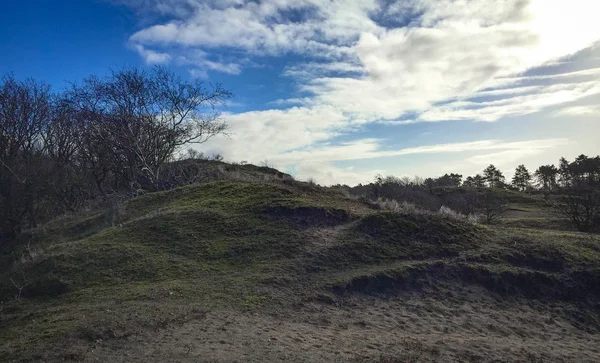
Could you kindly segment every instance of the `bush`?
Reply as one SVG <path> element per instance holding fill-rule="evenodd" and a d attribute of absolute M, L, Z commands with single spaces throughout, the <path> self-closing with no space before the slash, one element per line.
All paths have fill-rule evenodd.
<path fill-rule="evenodd" d="M 478 203 L 479 207 L 482 211 L 485 222 L 489 224 L 494 223 L 499 219 L 506 213 L 507 209 L 507 199 L 493 192 L 489 191 L 483 194 L 479 199 Z"/>
<path fill-rule="evenodd" d="M 572 221 L 578 230 L 584 232 L 590 232 L 597 228 L 600 221 L 600 190 L 583 189 L 577 190 L 574 189 L 566 191 L 566 194 L 557 198 L 557 201 L 554 205 L 555 210 L 560 214 Z"/>
<path fill-rule="evenodd" d="M 405 201 L 401 203 L 395 200 L 385 199 L 379 198 L 374 204 L 382 210 L 390 211 L 396 213 L 400 213 L 414 215 L 431 215 L 436 213 L 421 208 L 412 203 L 407 202 Z M 437 214 L 444 218 L 475 224 L 480 222 L 480 216 L 474 213 L 466 215 L 456 211 L 446 206 L 441 206 L 437 213 Z"/>
<path fill-rule="evenodd" d="M 400 204 L 397 200 L 389 199 L 379 198 L 375 203 L 380 209 L 397 213 L 416 214 L 423 214 L 427 212 L 421 208 L 417 207 L 415 204 L 404 201 Z"/>
<path fill-rule="evenodd" d="M 442 206 L 438 212 L 439 215 L 446 218 L 461 221 L 465 221 L 474 224 L 479 223 L 480 219 L 478 215 L 473 213 L 466 215 L 459 212 L 455 211 L 450 208 L 446 206 Z"/>

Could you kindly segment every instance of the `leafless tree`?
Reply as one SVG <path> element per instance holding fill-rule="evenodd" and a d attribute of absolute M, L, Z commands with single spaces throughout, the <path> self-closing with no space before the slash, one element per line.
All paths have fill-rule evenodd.
<path fill-rule="evenodd" d="M 116 179 L 115 188 L 136 180 L 145 187 L 148 183 L 155 189 L 161 189 L 161 168 L 172 159 L 181 146 L 197 143 L 203 143 L 215 135 L 226 132 L 227 126 L 221 119 L 216 107 L 232 95 L 219 85 L 207 88 L 202 82 L 186 82 L 176 75 L 161 68 L 156 68 L 150 72 L 135 70 L 125 70 L 114 72 L 106 79 L 90 78 L 84 81 L 82 85 L 74 87 L 72 96 L 79 109 L 86 132 L 85 141 L 88 145 L 86 158 L 89 163 L 102 163 L 105 167 L 91 166 L 99 171 L 96 177 L 96 184 L 103 184 L 107 175 L 112 174 Z M 103 145 L 99 149 L 90 145 Z"/>
<path fill-rule="evenodd" d="M 0 232 L 15 234 L 22 226 L 23 220 L 27 219 L 32 224 L 36 223 L 36 201 L 43 193 L 38 179 L 43 178 L 41 171 L 44 165 L 43 159 L 44 145 L 41 136 L 42 131 L 47 124 L 50 116 L 50 91 L 47 85 L 32 80 L 18 81 L 12 76 L 6 76 L 0 82 L 0 224 Z"/>
<path fill-rule="evenodd" d="M 572 221 L 575 226 L 579 231 L 588 232 L 592 230 L 596 223 L 600 222 L 600 191 L 591 189 L 582 189 L 578 190 L 568 190 L 561 196 L 556 199 L 558 199 L 554 206 L 557 212 Z"/>
<path fill-rule="evenodd" d="M 99 197 L 106 200 L 111 195 L 135 195 L 148 191 L 164 189 L 174 186 L 171 175 L 162 176 L 165 165 L 173 161 L 180 148 L 196 143 L 202 143 L 218 134 L 226 133 L 227 125 L 220 117 L 218 106 L 232 95 L 219 85 L 206 85 L 198 81 L 187 81 L 160 67 L 147 72 L 134 69 L 115 71 L 105 78 L 89 77 L 62 94 L 52 94 L 48 85 L 31 80 L 19 81 L 10 75 L 0 79 L 0 240 L 6 235 L 13 236 L 26 226 L 34 226 L 40 220 L 80 208 L 85 201 Z M 197 181 L 200 172 L 177 169 L 177 179 L 186 183 Z"/>
<path fill-rule="evenodd" d="M 75 211 L 88 199 L 92 197 L 92 192 L 87 185 L 87 180 L 84 173 L 82 173 L 78 159 L 81 149 L 82 137 L 77 120 L 77 115 L 71 102 L 63 98 L 55 97 L 53 104 L 51 117 L 48 124 L 42 133 L 43 140 L 50 168 L 50 173 L 47 188 L 53 199 L 58 213 L 68 211 Z"/>
<path fill-rule="evenodd" d="M 494 223 L 507 212 L 507 203 L 506 199 L 500 196 L 493 192 L 486 192 L 481 196 L 480 209 L 484 216 L 486 223 Z"/>

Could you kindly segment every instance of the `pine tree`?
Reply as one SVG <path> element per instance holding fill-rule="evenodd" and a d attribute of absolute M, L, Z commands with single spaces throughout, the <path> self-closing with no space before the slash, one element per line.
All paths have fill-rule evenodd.
<path fill-rule="evenodd" d="M 426 178 L 424 181 L 424 184 L 427 188 L 430 193 L 433 194 L 433 187 L 435 186 L 435 182 L 434 179 L 430 178 Z"/>
<path fill-rule="evenodd" d="M 563 157 L 561 157 L 559 162 L 559 166 L 558 170 L 559 178 L 560 185 L 565 188 L 568 187 L 571 181 L 571 174 L 570 165 L 568 161 Z"/>
<path fill-rule="evenodd" d="M 553 165 L 545 165 L 541 166 L 536 170 L 535 175 L 538 187 L 543 191 L 545 197 L 547 198 L 550 192 L 555 189 L 557 184 L 556 180 L 559 170 Z"/>
<path fill-rule="evenodd" d="M 468 176 L 463 183 L 463 186 L 468 187 L 474 187 L 474 178 L 472 176 Z"/>
<path fill-rule="evenodd" d="M 485 178 L 479 174 L 478 174 L 474 177 L 473 178 L 473 186 L 480 189 L 485 187 Z"/>
<path fill-rule="evenodd" d="M 527 168 L 522 164 L 516 168 L 514 176 L 511 183 L 521 191 L 527 190 L 530 186 L 532 177 Z"/>
<path fill-rule="evenodd" d="M 461 185 L 462 179 L 462 175 L 453 173 L 449 174 L 446 174 L 441 177 L 437 178 L 435 181 L 436 186 L 443 187 L 458 187 Z"/>
<path fill-rule="evenodd" d="M 484 178 L 490 188 L 502 188 L 505 183 L 505 178 L 502 172 L 493 165 L 489 165 L 483 172 L 484 174 Z"/>

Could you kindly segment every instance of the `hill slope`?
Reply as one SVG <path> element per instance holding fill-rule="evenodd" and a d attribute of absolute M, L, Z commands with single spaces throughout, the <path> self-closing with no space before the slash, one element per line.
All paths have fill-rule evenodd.
<path fill-rule="evenodd" d="M 83 216 L 64 217 L 21 237 L 25 241 L 18 250 L 8 249 L 1 255 L 0 284 L 0 356 L 7 360 L 48 359 L 140 361 L 155 360 L 199 361 L 340 360 L 392 362 L 409 361 L 510 361 L 599 360 L 600 317 L 597 301 L 600 294 L 600 237 L 570 232 L 475 225 L 434 214 L 399 214 L 382 211 L 374 206 L 310 184 L 225 181 L 216 181 L 143 196 L 127 201 L 115 220 L 114 212 L 100 211 Z"/>

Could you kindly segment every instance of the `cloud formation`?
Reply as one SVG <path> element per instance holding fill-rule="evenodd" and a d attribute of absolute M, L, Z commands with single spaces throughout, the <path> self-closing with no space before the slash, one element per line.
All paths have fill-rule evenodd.
<path fill-rule="evenodd" d="M 166 53 L 162 53 L 147 49 L 143 45 L 135 44 L 134 47 L 140 56 L 144 59 L 146 63 L 152 65 L 163 64 L 168 63 L 171 59 L 170 55 Z"/>
<path fill-rule="evenodd" d="M 147 63 L 164 63 L 175 59 L 191 68 L 194 75 L 204 77 L 211 71 L 237 75 L 244 72 L 244 62 L 220 57 L 223 51 L 245 52 L 249 58 L 294 55 L 296 62 L 284 68 L 282 75 L 296 82 L 298 95 L 272 100 L 271 104 L 280 108 L 226 115 L 234 133 L 231 139 L 217 139 L 209 146 L 233 159 L 244 158 L 254 162 L 266 158 L 287 164 L 304 162 L 325 163 L 348 158 L 356 153 L 369 157 L 400 155 L 407 150 L 381 151 L 382 139 L 361 139 L 348 143 L 335 142 L 337 137 L 373 123 L 396 125 L 456 120 L 493 122 L 583 100 L 600 93 L 598 79 L 600 65 L 588 62 L 578 68 L 569 57 L 585 49 L 596 49 L 593 44 L 600 39 L 599 4 L 585 0 L 414 0 L 400 1 L 356 0 L 337 1 L 321 0 L 284 0 L 262 1 L 230 0 L 122 0 L 147 15 L 159 13 L 161 21 L 142 29 L 131 36 L 130 41 Z M 588 108 L 581 106 L 563 110 L 561 115 L 590 114 Z M 506 159 L 519 153 L 508 150 L 493 155 Z M 466 162 L 481 162 L 490 158 L 482 154 Z"/>

